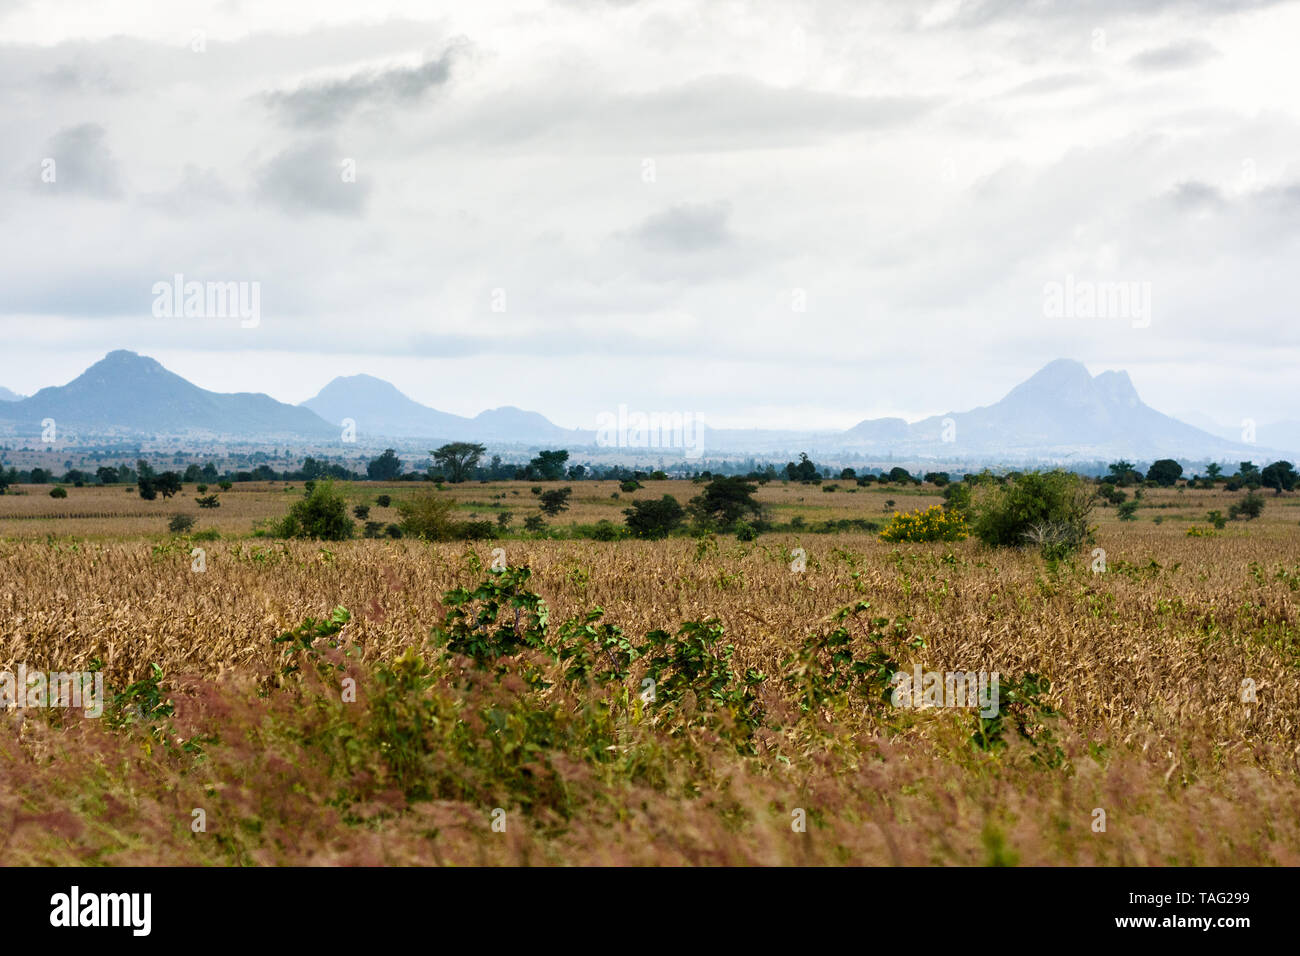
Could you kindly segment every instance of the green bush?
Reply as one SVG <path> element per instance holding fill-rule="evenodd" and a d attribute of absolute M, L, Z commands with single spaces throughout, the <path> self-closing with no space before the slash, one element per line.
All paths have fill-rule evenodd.
<path fill-rule="evenodd" d="M 666 537 L 681 525 L 685 517 L 686 511 L 673 496 L 665 494 L 659 501 L 635 501 L 624 513 L 627 527 L 632 534 L 639 538 L 658 539 Z"/>
<path fill-rule="evenodd" d="M 57 499 L 65 499 L 68 497 L 67 490 L 60 486 L 55 486 L 49 493 L 49 497 Z"/>
<path fill-rule="evenodd" d="M 991 547 L 1015 547 L 1049 541 L 1052 545 L 1077 550 L 1090 540 L 1089 516 L 1094 506 L 1096 491 L 1079 476 L 1059 469 L 1048 472 L 1029 471 L 1015 475 L 1001 485 L 981 481 L 973 498 L 971 530 L 978 539 Z"/>
<path fill-rule="evenodd" d="M 316 484 L 306 496 L 292 505 L 288 514 L 274 526 L 273 533 L 276 537 L 293 538 L 307 538 L 331 541 L 347 540 L 353 536 L 355 529 L 354 522 L 349 518 L 346 499 L 334 486 L 332 481 L 324 481 Z"/>

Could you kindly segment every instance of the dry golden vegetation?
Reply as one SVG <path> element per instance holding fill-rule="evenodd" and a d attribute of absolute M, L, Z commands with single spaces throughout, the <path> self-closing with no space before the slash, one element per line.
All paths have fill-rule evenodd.
<path fill-rule="evenodd" d="M 425 863 L 1300 864 L 1300 497 L 1268 495 L 1263 517 L 1199 538 L 1185 532 L 1240 495 L 1201 491 L 1147 491 L 1135 523 L 1100 509 L 1095 545 L 1105 550 L 1106 572 L 1094 574 L 1090 552 L 1053 564 L 1032 551 L 986 549 L 975 541 L 891 546 L 872 534 L 767 533 L 746 544 L 729 537 L 607 542 L 513 537 L 468 545 L 380 539 L 325 544 L 249 537 L 255 522 L 278 517 L 301 488 L 236 484 L 216 510 L 197 510 L 191 485 L 177 500 L 145 502 L 119 488 L 72 489 L 62 501 L 33 486 L 0 498 L 0 670 L 101 670 L 111 690 L 137 692 L 97 721 L 68 710 L 11 711 L 0 719 L 0 863 Z M 641 706 L 637 696 L 648 653 L 615 680 L 588 684 L 535 648 L 482 668 L 429 639 L 453 607 L 444 594 L 488 580 L 498 559 L 532 571 L 526 587 L 547 602 L 552 636 L 594 607 L 634 645 L 654 630 L 717 617 L 734 652 L 729 672 L 765 674 L 750 704 L 708 711 L 703 696 L 684 695 L 669 712 Z M 1051 682 L 1033 706 L 1007 704 L 1027 733 L 1006 733 L 1006 747 L 982 749 L 970 741 L 980 721 L 969 708 L 899 709 L 871 694 L 843 692 L 800 709 L 799 653 L 831 646 L 838 611 L 859 601 L 871 607 L 844 620 L 856 660 L 883 648 L 904 671 L 998 671 L 1005 686 L 1033 674 Z M 935 489 L 770 484 L 758 494 L 779 520 L 873 517 L 939 503 Z M 695 493 L 687 482 L 661 482 L 613 499 L 616 483 L 576 482 L 571 510 L 550 523 L 617 521 L 630 499 Z M 447 487 L 464 514 L 512 510 L 515 530 L 537 506 L 526 482 Z M 286 677 L 283 634 L 342 605 L 348 622 L 320 632 L 329 649 Z M 165 532 L 168 516 L 188 512 L 222 538 L 197 542 Z M 373 502 L 381 490 L 397 500 L 417 489 L 401 485 L 347 488 L 380 521 L 398 518 Z M 357 680 L 356 703 L 339 699 L 343 674 Z M 205 571 L 193 571 L 192 548 L 204 549 Z M 194 809 L 203 809 L 206 830 L 193 832 Z M 491 827 L 495 809 L 504 810 L 505 833 Z"/>

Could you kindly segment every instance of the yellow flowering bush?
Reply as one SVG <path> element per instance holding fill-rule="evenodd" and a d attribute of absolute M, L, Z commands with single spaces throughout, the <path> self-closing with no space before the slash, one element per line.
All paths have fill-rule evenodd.
<path fill-rule="evenodd" d="M 956 512 L 945 511 L 942 506 L 936 505 L 927 509 L 905 513 L 895 512 L 890 523 L 879 535 L 882 540 L 888 542 L 960 541 L 968 538 L 968 530 L 964 517 Z"/>

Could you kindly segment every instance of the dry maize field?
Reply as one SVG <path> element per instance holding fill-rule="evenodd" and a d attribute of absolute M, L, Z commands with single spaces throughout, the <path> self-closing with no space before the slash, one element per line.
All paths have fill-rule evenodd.
<path fill-rule="evenodd" d="M 517 531 L 523 515 L 537 511 L 524 482 L 447 487 L 465 516 L 514 512 L 514 530 L 493 541 L 443 543 L 381 538 L 326 543 L 252 536 L 258 522 L 281 515 L 298 490 L 271 483 L 233 487 L 216 510 L 197 510 L 190 486 L 175 501 L 142 501 L 118 488 L 79 488 L 58 501 L 32 485 L 0 498 L 0 671 L 101 673 L 107 701 L 100 716 L 71 707 L 12 707 L 0 716 L 0 862 L 7 864 L 405 864 L 1298 865 L 1300 854 L 1300 496 L 1269 494 L 1263 516 L 1199 536 L 1207 509 L 1227 509 L 1233 494 L 1195 490 L 1148 491 L 1136 522 L 1097 510 L 1094 549 L 1054 562 L 1031 550 L 991 550 L 974 541 L 888 545 L 870 531 L 616 541 L 546 538 Z M 868 518 L 939 503 L 932 489 L 813 487 L 772 482 L 757 495 L 778 521 Z M 882 674 L 998 674 L 1002 709 L 991 720 L 961 701 L 891 697 Z M 616 483 L 581 481 L 555 527 L 619 517 L 630 499 L 692 494 L 689 482 L 656 482 L 619 497 Z M 400 500 L 411 487 L 355 484 L 346 493 L 386 521 L 377 493 Z M 523 642 L 485 663 L 474 642 L 490 632 Z M 199 518 L 190 534 L 168 534 L 167 518 L 182 511 Z"/>

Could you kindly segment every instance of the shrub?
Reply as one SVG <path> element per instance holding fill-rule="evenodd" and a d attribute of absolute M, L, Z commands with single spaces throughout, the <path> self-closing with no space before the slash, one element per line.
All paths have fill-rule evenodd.
<path fill-rule="evenodd" d="M 641 501 L 633 502 L 632 506 L 624 511 L 626 525 L 630 532 L 638 538 L 659 539 L 666 537 L 680 526 L 685 516 L 685 511 L 680 504 L 673 496 L 665 494 L 659 501 Z"/>
<path fill-rule="evenodd" d="M 1229 506 L 1229 517 L 1235 520 L 1239 517 L 1243 517 L 1247 520 L 1258 518 L 1262 513 L 1265 502 L 1263 496 L 1253 491 L 1248 491 L 1241 501 Z"/>
<path fill-rule="evenodd" d="M 754 526 L 744 520 L 737 522 L 734 529 L 737 540 L 744 542 L 750 542 L 754 540 L 758 537 L 759 532 Z"/>
<path fill-rule="evenodd" d="M 620 491 L 627 493 L 631 493 L 643 487 L 640 483 L 634 480 L 625 480 L 620 483 Z"/>
<path fill-rule="evenodd" d="M 454 522 L 452 518 L 454 503 L 451 499 L 443 497 L 434 492 L 423 492 L 399 503 L 398 510 L 402 517 L 400 525 L 405 534 L 434 541 L 445 541 L 454 539 Z"/>
<path fill-rule="evenodd" d="M 382 494 L 377 497 L 376 502 L 379 507 L 388 508 L 391 504 L 391 497 L 386 494 Z"/>
<path fill-rule="evenodd" d="M 55 486 L 49 493 L 50 498 L 65 499 L 68 497 L 67 490 L 60 486 Z"/>
<path fill-rule="evenodd" d="M 1041 536 L 1048 526 L 1053 540 L 1075 550 L 1082 547 L 1090 538 L 1088 519 L 1094 505 L 1096 493 L 1079 475 L 1059 470 L 1048 472 L 1033 471 L 1017 474 L 1002 484 L 980 483 L 972 504 L 972 532 L 984 543 L 993 547 L 1012 547 L 1032 543 L 1031 536 Z"/>
<path fill-rule="evenodd" d="M 218 495 L 214 494 L 195 498 L 195 500 L 200 508 L 209 509 L 214 509 L 220 507 Z"/>
<path fill-rule="evenodd" d="M 352 512 L 355 518 L 364 522 L 369 516 L 369 506 L 362 504 L 360 504 L 353 507 Z"/>
<path fill-rule="evenodd" d="M 346 499 L 334 486 L 332 481 L 323 481 L 315 485 L 307 496 L 292 505 L 289 512 L 274 528 L 273 532 L 277 537 L 294 538 L 307 538 L 331 541 L 347 540 L 353 536 L 355 529 L 354 523 L 348 516 Z"/>
<path fill-rule="evenodd" d="M 547 528 L 546 522 L 541 515 L 534 514 L 526 517 L 524 523 L 525 530 L 535 533 L 544 532 Z"/>
<path fill-rule="evenodd" d="M 568 500 L 572 493 L 572 489 L 568 487 L 546 491 L 540 495 L 540 508 L 547 515 L 553 517 L 568 509 Z"/>
<path fill-rule="evenodd" d="M 738 521 L 749 516 L 757 517 L 761 516 L 761 507 L 753 498 L 758 486 L 739 476 L 712 478 L 705 487 L 703 493 L 691 500 L 689 509 L 700 530 L 731 530 Z"/>
<path fill-rule="evenodd" d="M 1118 512 L 1118 516 L 1121 520 L 1128 521 L 1132 521 L 1137 520 L 1136 512 L 1138 507 L 1137 500 L 1125 502 L 1119 505 Z"/>
<path fill-rule="evenodd" d="M 959 512 L 947 511 L 940 505 L 935 505 L 923 511 L 919 510 L 906 513 L 895 513 L 890 523 L 880 534 L 881 540 L 888 542 L 960 541 L 966 539 L 969 534 L 965 519 Z"/>
<path fill-rule="evenodd" d="M 173 533 L 185 533 L 190 531 L 193 527 L 195 523 L 195 518 L 190 515 L 178 514 L 172 517 L 169 522 L 168 530 Z"/>
<path fill-rule="evenodd" d="M 627 528 L 620 527 L 607 519 L 603 519 L 594 526 L 591 532 L 592 539 L 605 542 L 621 540 L 628 536 L 629 532 Z"/>

